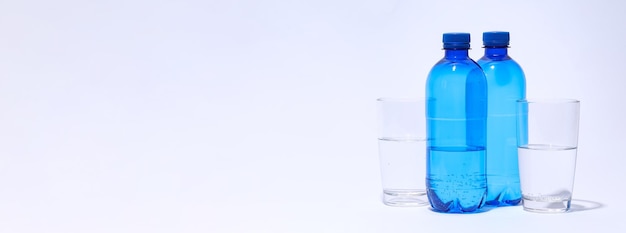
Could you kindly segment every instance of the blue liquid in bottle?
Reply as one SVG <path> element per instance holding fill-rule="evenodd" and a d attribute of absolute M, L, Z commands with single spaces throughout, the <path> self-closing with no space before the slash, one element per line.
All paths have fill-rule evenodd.
<path fill-rule="evenodd" d="M 484 32 L 483 37 L 483 43 L 485 47 L 485 55 L 477 62 L 482 68 L 487 79 L 488 93 L 487 136 L 487 182 L 488 188 L 487 205 L 494 206 L 510 206 L 519 204 L 521 200 L 521 195 L 518 164 L 516 121 L 516 101 L 525 98 L 526 86 L 525 77 L 521 67 L 508 54 L 509 32 Z"/>
<path fill-rule="evenodd" d="M 470 46 L 470 35 L 466 33 L 445 33 L 443 37 L 445 56 L 439 62 L 434 65 L 429 74 L 426 85 L 428 146 L 427 147 L 427 173 L 426 184 L 429 201 L 434 211 L 449 213 L 469 213 L 478 211 L 484 204 L 487 191 L 485 143 L 486 139 L 487 83 L 484 75 L 478 64 L 469 58 L 468 53 Z"/>

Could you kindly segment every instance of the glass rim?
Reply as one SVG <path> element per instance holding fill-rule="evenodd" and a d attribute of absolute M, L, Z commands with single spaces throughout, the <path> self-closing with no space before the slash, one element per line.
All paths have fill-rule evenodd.
<path fill-rule="evenodd" d="M 533 98 L 531 99 L 525 99 L 517 100 L 517 103 L 529 103 L 548 104 L 566 104 L 570 103 L 572 104 L 576 104 L 580 103 L 580 100 L 567 98 Z"/>
<path fill-rule="evenodd" d="M 378 102 L 416 102 L 425 101 L 425 98 L 404 97 L 403 97 L 380 97 L 375 100 Z"/>

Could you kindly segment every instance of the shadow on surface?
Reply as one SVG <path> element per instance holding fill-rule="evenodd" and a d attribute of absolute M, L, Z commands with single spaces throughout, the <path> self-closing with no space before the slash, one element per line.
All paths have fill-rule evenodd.
<path fill-rule="evenodd" d="M 501 207 L 486 205 L 483 206 L 483 207 L 474 211 L 470 212 L 443 212 L 437 211 L 430 206 L 428 206 L 428 209 L 433 212 L 435 213 L 448 214 L 455 215 L 462 214 L 460 215 L 477 214 L 484 213 L 492 210 L 498 208 L 503 208 L 512 207 L 510 206 L 505 206 Z"/>
<path fill-rule="evenodd" d="M 569 212 L 574 212 L 587 211 L 597 209 L 604 207 L 604 204 L 597 202 L 593 201 L 576 199 L 572 199 L 571 202 Z"/>

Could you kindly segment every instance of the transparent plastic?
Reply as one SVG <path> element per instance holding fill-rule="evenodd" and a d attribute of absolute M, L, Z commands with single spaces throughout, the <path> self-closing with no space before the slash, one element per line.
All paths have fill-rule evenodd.
<path fill-rule="evenodd" d="M 516 114 L 517 100 L 525 99 L 526 87 L 525 75 L 519 64 L 508 55 L 508 46 L 485 47 L 485 55 L 477 61 L 486 76 L 488 88 L 487 141 L 486 147 L 487 155 L 487 181 L 488 191 L 486 204 L 492 206 L 511 206 L 520 204 L 521 196 L 518 163 L 518 152 L 516 142 Z"/>
<path fill-rule="evenodd" d="M 449 213 L 465 213 L 478 212 L 483 205 L 487 190 L 485 149 L 486 131 L 487 97 L 487 83 L 484 75 L 478 64 L 469 58 L 467 49 L 446 49 L 444 58 L 434 65 L 429 74 L 426 86 L 427 110 L 427 173 L 426 184 L 429 201 L 434 211 Z"/>

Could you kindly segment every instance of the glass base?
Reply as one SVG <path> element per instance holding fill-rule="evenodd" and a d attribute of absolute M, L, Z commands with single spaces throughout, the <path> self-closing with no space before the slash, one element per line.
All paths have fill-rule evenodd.
<path fill-rule="evenodd" d="M 523 202 L 522 200 L 524 210 L 527 211 L 541 213 L 562 213 L 566 212 L 570 209 L 571 199 L 561 200 L 553 200 L 549 201 L 541 200 L 535 200 L 531 199 L 523 198 Z"/>
<path fill-rule="evenodd" d="M 428 199 L 425 190 L 383 190 L 383 202 L 385 205 L 397 207 L 413 207 L 424 206 L 429 205 Z"/>

